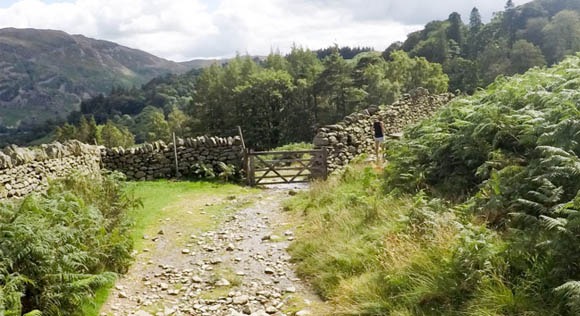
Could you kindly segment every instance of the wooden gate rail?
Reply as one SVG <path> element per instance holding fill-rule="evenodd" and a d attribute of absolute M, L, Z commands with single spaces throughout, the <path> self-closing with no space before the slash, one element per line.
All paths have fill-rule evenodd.
<path fill-rule="evenodd" d="M 327 168 L 326 167 L 326 158 L 327 160 L 326 148 L 316 150 L 282 151 L 266 152 L 262 151 L 258 152 L 247 150 L 245 156 L 245 161 L 248 183 L 253 186 L 260 184 L 277 184 L 300 183 L 308 182 L 314 179 L 326 179 Z M 277 159 L 268 159 L 264 156 L 281 156 Z M 305 154 L 310 154 L 312 158 L 308 159 L 301 158 Z M 259 168 L 257 164 L 264 166 Z M 265 181 L 267 180 L 275 180 L 273 181 Z"/>

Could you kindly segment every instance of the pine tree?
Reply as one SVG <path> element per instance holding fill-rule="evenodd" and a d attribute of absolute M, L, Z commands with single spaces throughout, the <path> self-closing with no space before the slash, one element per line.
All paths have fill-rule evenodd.
<path fill-rule="evenodd" d="M 463 43 L 463 36 L 462 32 L 463 22 L 459 13 L 455 12 L 454 12 L 449 15 L 448 22 L 449 20 L 450 24 L 447 30 L 447 39 L 455 41 L 460 47 Z"/>
<path fill-rule="evenodd" d="M 77 131 L 76 139 L 82 142 L 87 143 L 90 135 L 90 129 L 89 124 L 85 116 L 83 114 L 80 119 Z"/>
<path fill-rule="evenodd" d="M 476 59 L 480 50 L 481 40 L 479 35 L 483 25 L 480 13 L 476 6 L 471 10 L 470 18 L 468 36 L 467 42 L 465 50 L 469 59 Z"/>
<path fill-rule="evenodd" d="M 470 17 L 469 30 L 471 34 L 477 34 L 480 30 L 483 24 L 482 22 L 480 13 L 477 7 L 474 7 L 471 12 Z"/>
<path fill-rule="evenodd" d="M 512 0 L 508 0 L 506 3 L 505 8 L 506 12 L 507 11 L 514 9 L 515 6 Z"/>
<path fill-rule="evenodd" d="M 508 0 L 505 6 L 505 11 L 503 15 L 503 28 L 507 34 L 508 44 L 510 49 L 515 40 L 515 32 L 517 28 L 515 24 L 515 8 L 514 4 L 512 0 Z"/>

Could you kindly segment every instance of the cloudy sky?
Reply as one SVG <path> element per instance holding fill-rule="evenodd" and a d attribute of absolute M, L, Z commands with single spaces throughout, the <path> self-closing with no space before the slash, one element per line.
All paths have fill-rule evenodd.
<path fill-rule="evenodd" d="M 427 22 L 436 19 L 444 19 L 454 10 L 462 15 L 464 22 L 468 22 L 470 10 L 477 5 L 485 21 L 492 17 L 492 13 L 503 9 L 505 0 L 0 0 L 0 27 L 58 29 L 74 34 L 113 41 L 127 46 L 140 49 L 171 60 L 182 61 L 197 58 L 234 56 L 236 52 L 262 56 L 276 49 L 285 53 L 293 43 L 312 49 L 325 48 L 335 43 L 341 46 L 371 46 L 380 51 L 396 40 L 404 40 L 409 32 L 419 29 Z M 531 0 L 515 0 L 516 6 Z"/>

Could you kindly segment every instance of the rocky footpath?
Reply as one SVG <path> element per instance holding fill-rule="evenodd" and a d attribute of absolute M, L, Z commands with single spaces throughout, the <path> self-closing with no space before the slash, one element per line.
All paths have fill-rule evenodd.
<path fill-rule="evenodd" d="M 169 258 L 160 258 L 154 255 L 146 262 L 137 262 L 129 276 L 119 281 L 101 315 L 137 315 L 141 316 L 190 315 L 255 315 L 312 315 L 309 304 L 319 301 L 303 282 L 295 276 L 286 248 L 293 239 L 294 232 L 288 228 L 279 204 L 288 194 L 287 190 L 269 189 L 256 197 L 256 204 L 241 210 L 228 217 L 218 230 L 188 234 L 189 241 L 182 247 L 170 243 L 171 233 L 162 230 L 157 236 L 150 237 L 158 243 L 164 240 L 168 243 L 161 248 L 173 247 Z"/>

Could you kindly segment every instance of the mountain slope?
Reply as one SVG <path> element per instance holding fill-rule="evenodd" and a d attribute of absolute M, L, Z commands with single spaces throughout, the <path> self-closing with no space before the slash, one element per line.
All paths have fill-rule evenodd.
<path fill-rule="evenodd" d="M 183 73 L 189 69 L 188 65 L 180 64 L 160 58 L 139 50 L 129 48 L 110 42 L 88 38 L 81 35 L 70 35 L 62 31 L 6 28 L 0 30 L 0 126 L 15 126 L 41 123 L 45 120 L 64 117 L 73 110 L 77 109 L 82 99 L 102 93 L 108 93 L 113 86 L 127 86 L 140 85 L 157 76 L 167 73 Z"/>

